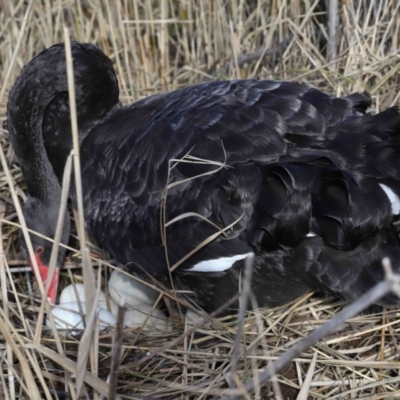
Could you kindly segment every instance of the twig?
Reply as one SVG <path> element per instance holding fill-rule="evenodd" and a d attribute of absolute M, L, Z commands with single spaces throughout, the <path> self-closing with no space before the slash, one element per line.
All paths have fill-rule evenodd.
<path fill-rule="evenodd" d="M 126 310 L 123 302 L 118 306 L 117 324 L 115 333 L 113 336 L 111 365 L 109 377 L 109 391 L 108 400 L 114 400 L 117 398 L 118 376 L 118 371 L 120 363 L 121 355 L 122 344 L 124 335 L 124 322 L 125 312 Z"/>
<path fill-rule="evenodd" d="M 133 362 L 125 364 L 119 368 L 119 371 L 135 368 L 144 362 L 149 360 L 155 356 L 176 345 L 186 337 L 191 335 L 200 328 L 218 315 L 233 303 L 238 300 L 240 293 L 236 293 L 231 299 L 226 302 L 216 310 L 208 315 L 208 316 L 198 323 L 192 328 L 182 334 L 177 338 L 167 343 L 163 346 L 155 349 L 142 358 Z"/>
<path fill-rule="evenodd" d="M 243 285 L 241 298 L 238 316 L 237 329 L 233 350 L 229 383 L 229 387 L 231 388 L 235 387 L 237 365 L 238 363 L 240 351 L 240 345 L 242 338 L 244 325 L 245 323 L 246 312 L 249 296 L 251 289 L 254 256 L 250 256 L 246 258 L 245 263 Z"/>
<path fill-rule="evenodd" d="M 334 61 L 337 57 L 337 50 L 338 34 L 337 30 L 338 26 L 338 0 L 330 0 L 325 3 L 328 3 L 329 32 L 328 47 L 328 55 L 329 61 Z M 330 67 L 331 71 L 335 69 L 335 64 L 332 64 Z"/>

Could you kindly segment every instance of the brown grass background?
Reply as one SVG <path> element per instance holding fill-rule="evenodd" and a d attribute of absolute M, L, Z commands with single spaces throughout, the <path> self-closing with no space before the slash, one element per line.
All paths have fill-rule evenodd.
<path fill-rule="evenodd" d="M 96 332 L 90 362 L 82 366 L 76 364 L 80 338 L 60 336 L 37 325 L 39 307 L 31 274 L 18 253 L 18 228 L 15 207 L 10 195 L 10 183 L 14 187 L 21 203 L 25 200 L 25 185 L 9 144 L 6 123 L 7 93 L 24 65 L 41 50 L 63 40 L 63 27 L 68 25 L 71 39 L 95 43 L 112 59 L 119 78 L 122 103 L 130 103 L 142 97 L 206 80 L 237 78 L 279 79 L 308 82 L 331 94 L 340 95 L 367 89 L 373 97 L 373 112 L 399 103 L 400 95 L 400 3 L 396 0 L 344 0 L 340 1 L 284 0 L 58 0 L 12 1 L 0 0 L 0 139 L 12 179 L 7 179 L 5 171 L 0 171 L 0 200 L 2 252 L 0 256 L 0 399 L 24 399 L 79 398 L 75 386 L 76 375 L 86 381 L 81 398 L 101 398 L 109 389 L 108 379 L 113 353 L 122 352 L 121 369 L 113 378 L 118 390 L 110 398 L 216 399 L 227 385 L 236 330 L 234 318 L 218 319 L 139 365 L 133 363 L 149 351 L 171 341 L 188 329 L 188 325 L 176 326 L 172 332 L 148 336 L 140 332 L 127 332 L 118 348 L 112 341 L 113 332 Z M 392 309 L 355 317 L 335 334 L 316 344 L 277 375 L 276 385 L 268 384 L 244 398 L 271 399 L 399 399 L 399 312 Z M 336 299 L 307 296 L 296 302 L 274 310 L 260 310 L 247 316 L 237 369 L 238 379 L 244 381 L 270 360 L 276 359 L 283 351 L 336 314 L 344 304 Z M 82 281 L 78 250 L 63 269 L 62 284 Z M 25 31 L 21 34 L 20 29 L 29 6 Z M 100 253 L 93 252 L 96 270 Z M 17 55 L 13 57 L 19 36 L 21 40 Z"/>

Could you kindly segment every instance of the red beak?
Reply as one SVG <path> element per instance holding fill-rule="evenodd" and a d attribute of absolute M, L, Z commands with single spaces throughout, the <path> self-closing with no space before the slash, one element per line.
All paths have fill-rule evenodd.
<path fill-rule="evenodd" d="M 50 304 L 50 305 L 54 305 L 56 300 L 57 293 L 60 273 L 60 269 L 56 266 L 47 294 L 47 298 Z M 36 276 L 36 279 L 41 279 L 45 288 L 49 273 L 49 269 L 48 266 L 44 265 L 42 262 L 39 254 L 35 254 L 35 256 L 40 274 L 40 278 Z"/>

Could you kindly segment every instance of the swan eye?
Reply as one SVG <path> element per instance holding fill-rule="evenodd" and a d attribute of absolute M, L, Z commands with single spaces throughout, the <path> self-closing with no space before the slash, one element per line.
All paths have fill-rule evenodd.
<path fill-rule="evenodd" d="M 44 251 L 44 246 L 38 246 L 35 250 L 35 254 L 37 255 L 41 255 Z"/>

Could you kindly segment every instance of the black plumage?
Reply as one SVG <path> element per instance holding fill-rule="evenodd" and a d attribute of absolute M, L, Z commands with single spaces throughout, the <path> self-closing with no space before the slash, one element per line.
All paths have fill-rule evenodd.
<path fill-rule="evenodd" d="M 237 290 L 244 254 L 255 253 L 253 290 L 260 307 L 281 304 L 311 290 L 321 290 L 352 300 L 383 278 L 381 258 L 391 256 L 395 271 L 400 269 L 400 243 L 393 221 L 396 210 L 382 184 L 395 196 L 400 194 L 399 150 L 400 116 L 396 107 L 375 115 L 365 113 L 371 101 L 367 94 L 355 94 L 342 98 L 331 97 L 306 84 L 256 80 L 209 82 L 146 98 L 126 107 L 119 104 L 117 80 L 110 61 L 100 50 L 89 44 L 72 43 L 80 138 L 85 220 L 90 235 L 113 257 L 136 273 L 147 272 L 165 282 L 172 267 L 176 287 L 193 291 L 196 302 L 210 312 L 225 301 Z M 8 107 L 10 136 L 28 186 L 29 199 L 25 208 L 30 227 L 54 236 L 56 219 L 52 216 L 58 208 L 62 172 L 71 144 L 64 48 L 61 43 L 42 52 L 24 68 L 10 93 Z M 201 262 L 237 256 L 234 267 L 221 270 L 207 263 L 208 272 L 190 271 Z M 379 304 L 398 304 L 398 297 L 389 294 Z M 160 210 L 164 210 L 166 251 L 163 241 Z M 186 256 L 213 235 L 214 239 L 189 257 Z M 36 238 L 33 244 L 44 246 L 47 253 L 50 247 Z M 62 241 L 66 241 L 70 230 L 68 225 Z"/>

